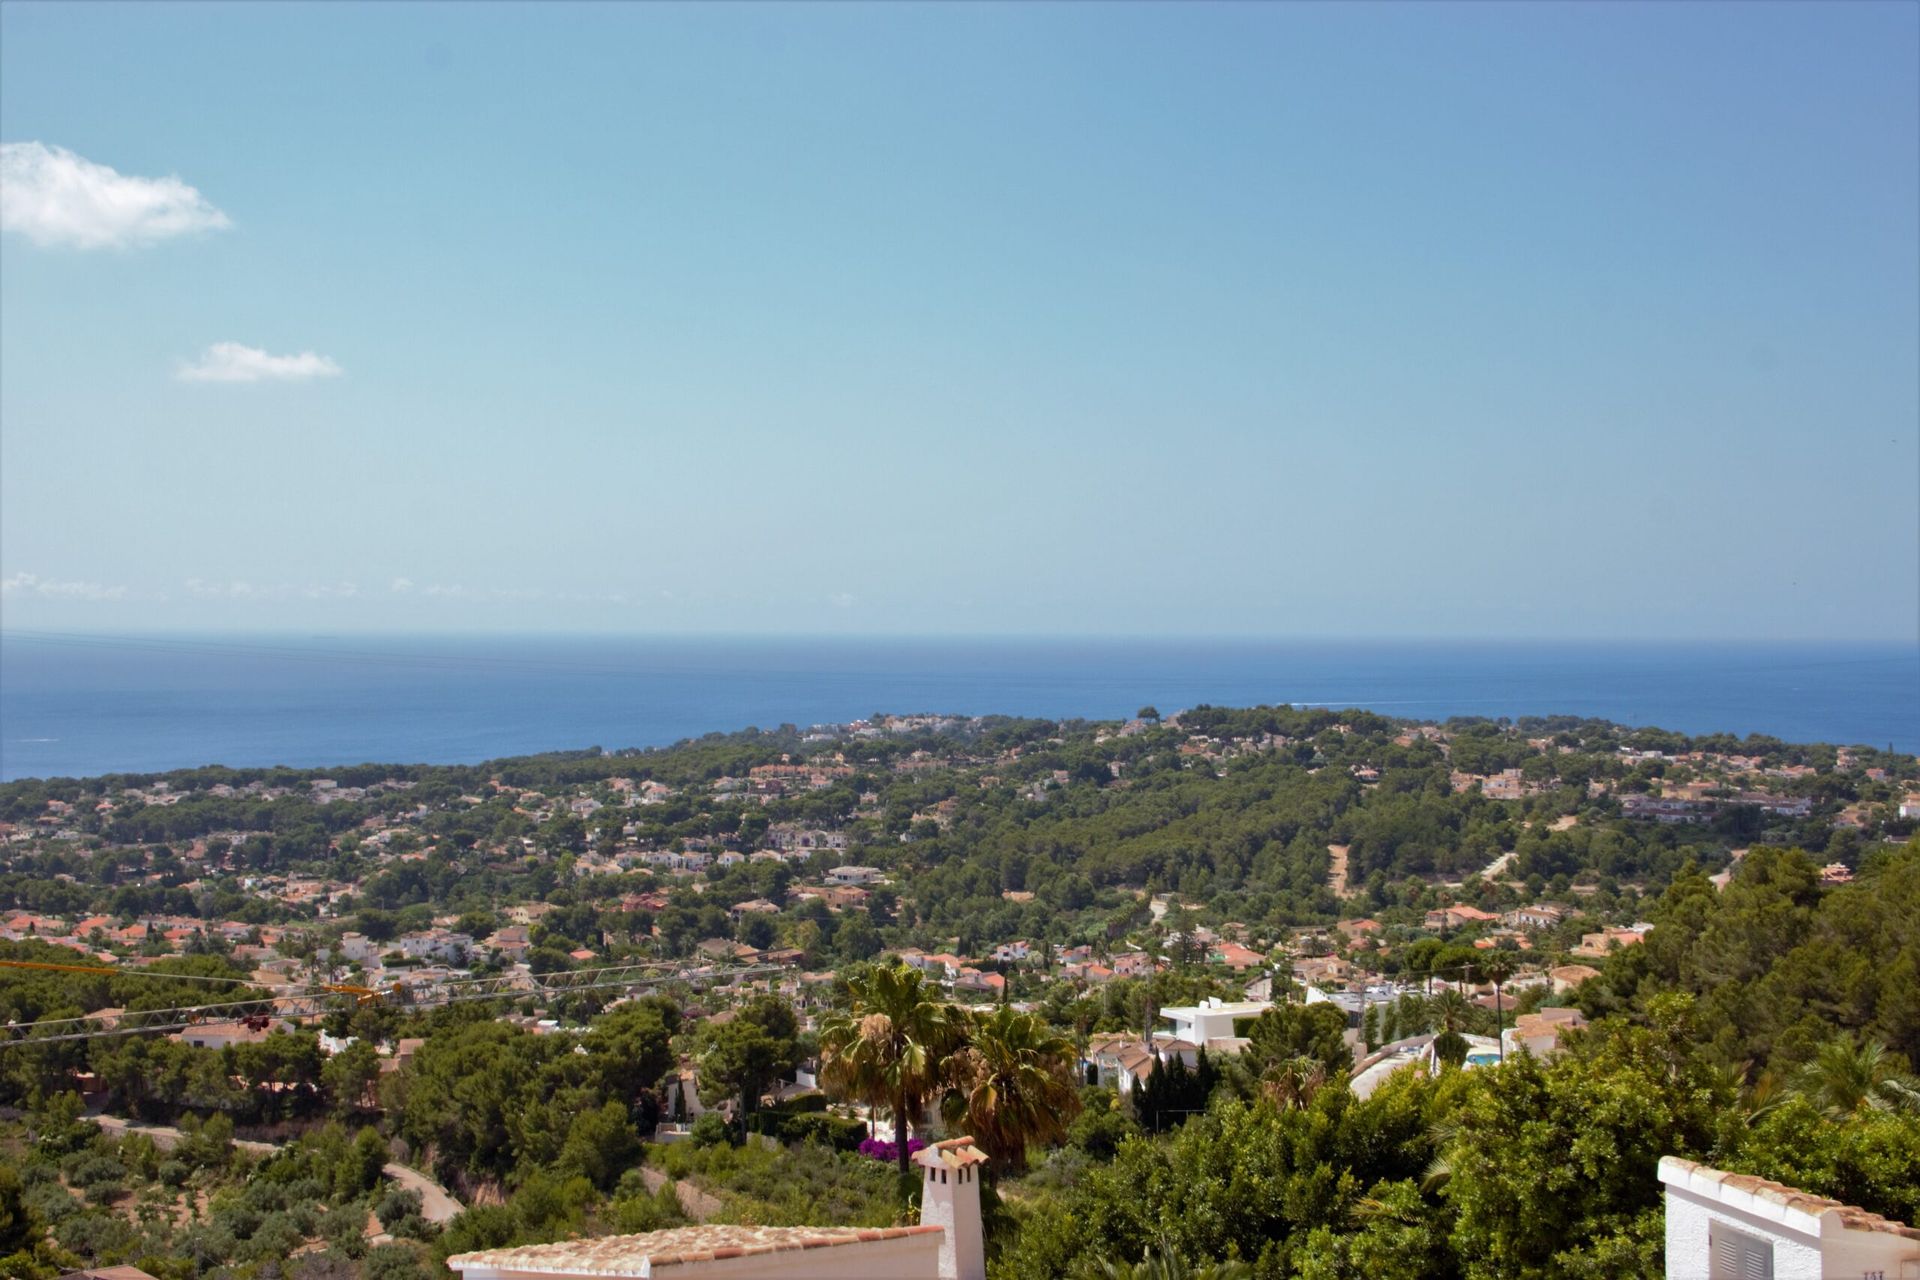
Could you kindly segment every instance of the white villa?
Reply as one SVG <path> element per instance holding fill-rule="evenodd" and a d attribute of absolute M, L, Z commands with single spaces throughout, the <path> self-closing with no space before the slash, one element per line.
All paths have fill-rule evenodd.
<path fill-rule="evenodd" d="M 985 1264 L 978 1178 L 986 1157 L 966 1136 L 923 1149 L 913 1158 L 924 1174 L 920 1225 L 884 1228 L 760 1227 L 716 1224 L 454 1255 L 446 1263 L 465 1280 L 640 1280 L 658 1275 L 663 1280 L 747 1280 L 985 1280 Z"/>
<path fill-rule="evenodd" d="M 1729 1173 L 1669 1155 L 1660 1161 L 1658 1174 L 1665 1187 L 1666 1274 L 1672 1280 L 1913 1280 L 1920 1275 L 1920 1229 L 1844 1204 L 1753 1176 Z"/>
<path fill-rule="evenodd" d="M 1224 1002 L 1215 997 L 1208 997 L 1200 1006 L 1162 1007 L 1159 1015 L 1172 1023 L 1172 1030 L 1155 1030 L 1155 1038 L 1181 1040 L 1194 1045 L 1237 1052 L 1243 1043 L 1234 1030 L 1235 1019 L 1254 1018 L 1274 1007 L 1271 1001 Z"/>

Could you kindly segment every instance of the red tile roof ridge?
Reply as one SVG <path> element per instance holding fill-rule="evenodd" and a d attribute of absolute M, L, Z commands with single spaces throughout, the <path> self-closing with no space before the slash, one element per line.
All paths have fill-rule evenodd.
<path fill-rule="evenodd" d="M 1852 1229 L 1891 1233 L 1920 1241 L 1920 1228 L 1876 1214 L 1862 1208 L 1753 1175 L 1725 1171 L 1682 1158 L 1668 1156 L 1664 1159 L 1683 1169 L 1691 1176 L 1755 1196 L 1816 1217 L 1830 1210 L 1836 1212 L 1842 1223 Z"/>
<path fill-rule="evenodd" d="M 447 1261 L 450 1267 L 468 1266 L 520 1272 L 617 1276 L 641 1274 L 641 1268 L 887 1240 L 943 1232 L 942 1226 L 926 1224 L 880 1228 L 832 1227 L 760 1227 L 723 1224 L 708 1224 L 640 1233 L 479 1251 L 454 1256 Z"/>
<path fill-rule="evenodd" d="M 941 1141 L 925 1148 L 914 1157 L 915 1162 L 924 1167 L 939 1165 L 954 1169 L 985 1163 L 990 1159 L 976 1144 L 972 1136 L 961 1136 Z"/>

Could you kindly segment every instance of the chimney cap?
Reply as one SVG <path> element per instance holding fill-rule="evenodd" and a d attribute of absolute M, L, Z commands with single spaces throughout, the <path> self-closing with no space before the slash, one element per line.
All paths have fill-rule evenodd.
<path fill-rule="evenodd" d="M 924 1168 L 946 1168 L 955 1169 L 987 1163 L 989 1157 L 976 1146 L 971 1136 L 962 1136 L 942 1141 L 924 1148 L 914 1156 L 914 1162 Z"/>

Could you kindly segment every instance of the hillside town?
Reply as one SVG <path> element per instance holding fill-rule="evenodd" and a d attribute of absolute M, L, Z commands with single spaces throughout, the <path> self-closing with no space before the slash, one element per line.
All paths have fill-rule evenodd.
<path fill-rule="evenodd" d="M 185 1144 L 177 1127 L 226 1116 L 263 1159 L 331 1115 L 385 1134 L 388 1179 L 413 1178 L 437 1211 L 399 1234 L 372 1220 L 348 1248 L 383 1250 L 403 1270 L 421 1247 L 468 1275 L 513 1271 L 497 1245 L 553 1238 L 560 1225 L 473 1233 L 471 1206 L 518 1193 L 508 1149 L 469 1148 L 467 1104 L 424 1102 L 499 1051 L 551 1063 L 609 1052 L 613 1026 L 636 1028 L 648 1067 L 607 1098 L 614 1149 L 640 1151 L 660 1208 L 617 1210 L 683 1244 L 728 1212 L 806 1226 L 825 1209 L 780 1210 L 718 1163 L 716 1134 L 758 1141 L 783 1168 L 864 1179 L 909 1156 L 932 1179 L 961 1166 L 918 1160 L 934 1144 L 982 1141 L 1002 1179 L 1026 1175 L 1030 1141 L 1068 1143 L 1045 1162 L 1115 1159 L 1128 1133 L 1179 1142 L 1234 1096 L 1301 1108 L 1333 1088 L 1364 1107 L 1452 1078 L 1499 1078 L 1515 1064 L 1579 1064 L 1615 1031 L 1625 989 L 1673 953 L 1675 894 L 1700 894 L 1691 910 L 1746 911 L 1756 885 L 1792 885 L 1800 911 L 1882 887 L 1920 824 L 1920 759 L 1869 749 L 1694 738 L 1586 721 L 1406 723 L 1355 711 L 1196 708 L 1165 717 L 1149 706 L 1129 720 L 1092 724 L 912 715 L 712 737 L 652 751 L 567 753 L 469 766 L 194 771 L 0 786 L 0 1006 L 12 1052 L 39 1054 L 15 1085 L 17 1105 L 66 1095 L 83 1114 Z M 903 983 L 950 1013 L 954 1072 L 1012 1034 L 1041 1038 L 1062 1122 L 1010 1146 L 963 1104 L 951 1120 L 851 1084 L 840 1059 L 855 1013 Z M 615 1214 L 621 1170 L 607 1167 L 595 1215 Z M 1016 1275 L 1052 1273 L 1026 1234 Z M 877 1181 L 865 1211 L 877 1225 L 898 1221 Z M 556 1142 L 589 1113 L 554 1116 Z"/>

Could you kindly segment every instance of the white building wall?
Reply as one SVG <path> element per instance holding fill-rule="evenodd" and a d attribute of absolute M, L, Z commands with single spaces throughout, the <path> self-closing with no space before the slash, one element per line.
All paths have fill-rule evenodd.
<path fill-rule="evenodd" d="M 1920 1241 L 1905 1229 L 1890 1230 L 1848 1225 L 1844 1207 L 1810 1195 L 1801 1200 L 1792 1189 L 1754 1179 L 1727 1181 L 1731 1176 L 1675 1157 L 1664 1157 L 1658 1173 L 1665 1186 L 1666 1275 L 1672 1280 L 1722 1280 L 1714 1268 L 1712 1244 L 1716 1236 L 1729 1230 L 1773 1247 L 1769 1280 L 1920 1280 Z"/>
<path fill-rule="evenodd" d="M 930 1163 L 923 1167 L 922 1225 L 943 1227 L 938 1255 L 938 1280 L 985 1280 L 983 1227 L 978 1184 L 979 1170 L 977 1166 L 951 1169 Z"/>
<path fill-rule="evenodd" d="M 1710 1239 L 1715 1222 L 1774 1245 L 1773 1280 L 1824 1280 L 1819 1239 L 1786 1229 L 1781 1224 L 1714 1204 L 1684 1189 L 1668 1186 L 1666 1200 L 1666 1251 L 1668 1280 L 1708 1280 L 1712 1277 Z"/>
<path fill-rule="evenodd" d="M 1883 1280 L 1920 1280 L 1920 1241 L 1887 1233 L 1841 1229 L 1838 1223 L 1830 1223 L 1822 1242 L 1825 1276 L 1854 1280 L 1861 1277 L 1879 1277 Z"/>

